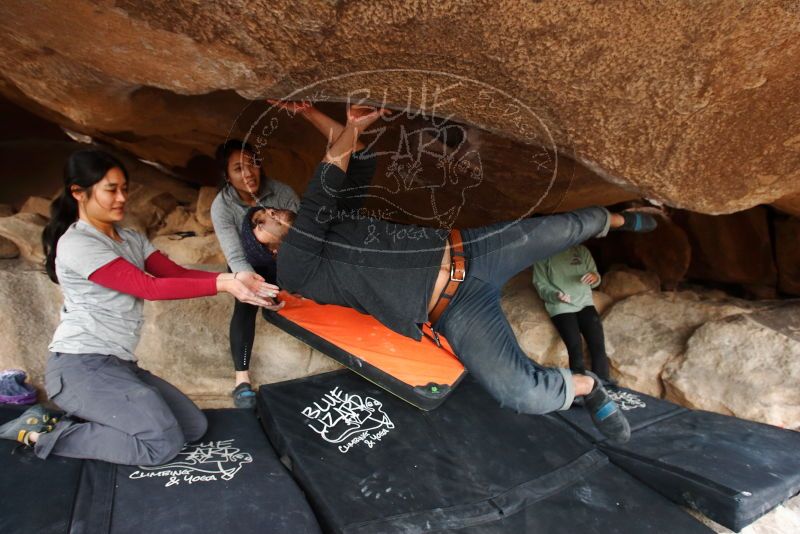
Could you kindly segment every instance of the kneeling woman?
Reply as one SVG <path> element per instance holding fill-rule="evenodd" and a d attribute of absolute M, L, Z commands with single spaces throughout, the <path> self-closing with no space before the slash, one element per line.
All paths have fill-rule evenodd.
<path fill-rule="evenodd" d="M 215 273 L 183 269 L 156 250 L 143 234 L 115 225 L 123 219 L 128 177 L 123 165 L 113 156 L 98 150 L 83 150 L 71 155 L 64 170 L 64 191 L 51 207 L 52 218 L 43 235 L 48 275 L 63 289 L 64 301 L 60 322 L 51 341 L 45 379 L 47 394 L 68 416 L 55 423 L 40 405 L 30 409 L 20 417 L 0 427 L 0 436 L 34 446 L 35 454 L 44 459 L 50 454 L 132 465 L 157 465 L 171 460 L 186 442 L 197 440 L 206 432 L 207 422 L 202 412 L 175 387 L 137 366 L 135 352 L 143 321 L 143 300 L 162 300 L 212 296 L 224 290 L 244 302 L 264 306 L 278 291 L 255 273 Z"/>

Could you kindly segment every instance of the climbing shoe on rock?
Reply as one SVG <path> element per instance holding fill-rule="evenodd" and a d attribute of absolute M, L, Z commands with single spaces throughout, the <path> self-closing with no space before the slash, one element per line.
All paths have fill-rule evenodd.
<path fill-rule="evenodd" d="M 236 386 L 232 393 L 235 407 L 245 409 L 249 408 L 250 409 L 254 408 L 256 404 L 256 394 L 252 389 L 250 383 L 244 382 Z"/>
<path fill-rule="evenodd" d="M 51 431 L 56 421 L 42 406 L 37 404 L 24 412 L 18 417 L 0 426 L 0 439 L 5 439 L 14 440 L 27 445 L 32 445 L 29 438 L 31 432 L 45 433 Z"/>
<path fill-rule="evenodd" d="M 611 441 L 615 443 L 626 443 L 630 438 L 630 428 L 629 423 L 617 404 L 610 396 L 599 378 L 593 373 L 587 371 L 585 375 L 594 379 L 595 383 L 591 392 L 584 396 L 584 406 L 598 430 Z"/>
<path fill-rule="evenodd" d="M 642 233 L 650 232 L 656 229 L 658 225 L 656 218 L 651 214 L 633 211 L 624 211 L 619 214 L 624 218 L 625 221 L 623 225 L 614 229 L 617 231 L 628 231 Z"/>

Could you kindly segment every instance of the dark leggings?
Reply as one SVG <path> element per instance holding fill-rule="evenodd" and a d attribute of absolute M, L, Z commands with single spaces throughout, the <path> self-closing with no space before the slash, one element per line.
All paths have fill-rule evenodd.
<path fill-rule="evenodd" d="M 258 307 L 254 305 L 248 304 L 235 300 L 232 318 L 231 318 L 229 334 L 231 353 L 236 371 L 247 371 L 249 367 L 255 334 L 256 319 L 258 311 Z"/>
<path fill-rule="evenodd" d="M 588 306 L 575 313 L 566 313 L 555 315 L 551 319 L 565 344 L 568 352 L 570 370 L 575 373 L 583 373 L 585 369 L 581 333 L 587 342 L 591 360 L 591 370 L 601 378 L 609 380 L 609 368 L 605 347 L 604 332 L 600 318 L 594 306 Z"/>
<path fill-rule="evenodd" d="M 231 353 L 236 371 L 247 371 L 249 368 L 254 340 L 256 323 L 259 307 L 254 305 L 248 304 L 235 300 L 234 308 L 229 331 Z M 276 279 L 275 264 L 256 268 L 255 272 L 263 277 L 268 282 L 274 284 Z M 229 266 L 228 272 L 232 272 Z"/>

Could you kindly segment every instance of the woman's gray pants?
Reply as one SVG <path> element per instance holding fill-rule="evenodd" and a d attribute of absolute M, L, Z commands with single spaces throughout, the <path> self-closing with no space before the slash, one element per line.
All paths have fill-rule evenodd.
<path fill-rule="evenodd" d="M 51 453 L 72 458 L 97 459 L 119 464 L 149 466 L 162 464 L 174 458 L 186 442 L 196 441 L 205 434 L 207 427 L 205 415 L 187 397 L 171 384 L 141 368 L 134 362 L 123 360 L 111 355 L 91 354 L 68 354 L 52 353 L 47 363 L 45 385 L 49 398 L 68 414 L 58 422 L 53 431 L 41 434 L 35 446 L 35 454 L 44 459 Z"/>

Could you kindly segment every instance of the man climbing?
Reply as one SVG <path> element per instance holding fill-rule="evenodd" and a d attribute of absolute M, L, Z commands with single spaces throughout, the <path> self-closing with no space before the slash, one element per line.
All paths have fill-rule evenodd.
<path fill-rule="evenodd" d="M 284 210 L 252 210 L 250 214 L 253 236 L 271 251 L 277 251 L 277 283 L 284 288 L 320 303 L 347 306 L 371 315 L 392 330 L 417 340 L 423 335 L 420 325 L 430 321 L 434 331 L 444 335 L 461 361 L 491 395 L 502 404 L 528 415 L 568 409 L 576 396 L 583 396 L 585 405 L 598 429 L 611 440 L 622 442 L 629 440 L 630 430 L 626 419 L 594 373 L 574 374 L 567 369 L 546 368 L 529 359 L 521 349 L 500 305 L 500 289 L 511 277 L 537 261 L 590 238 L 604 235 L 611 229 L 646 231 L 656 228 L 655 218 L 641 213 L 614 214 L 596 206 L 568 213 L 495 224 L 475 229 L 446 231 L 376 219 L 346 216 L 360 205 L 359 192 L 370 184 L 375 168 L 375 158 L 359 144 L 359 136 L 388 110 L 353 105 L 348 108 L 346 126 L 337 123 L 328 130 L 329 146 L 303 197 L 296 217 Z M 332 213 L 344 214 L 338 218 L 328 216 Z M 293 108 L 301 116 L 304 108 Z"/>

